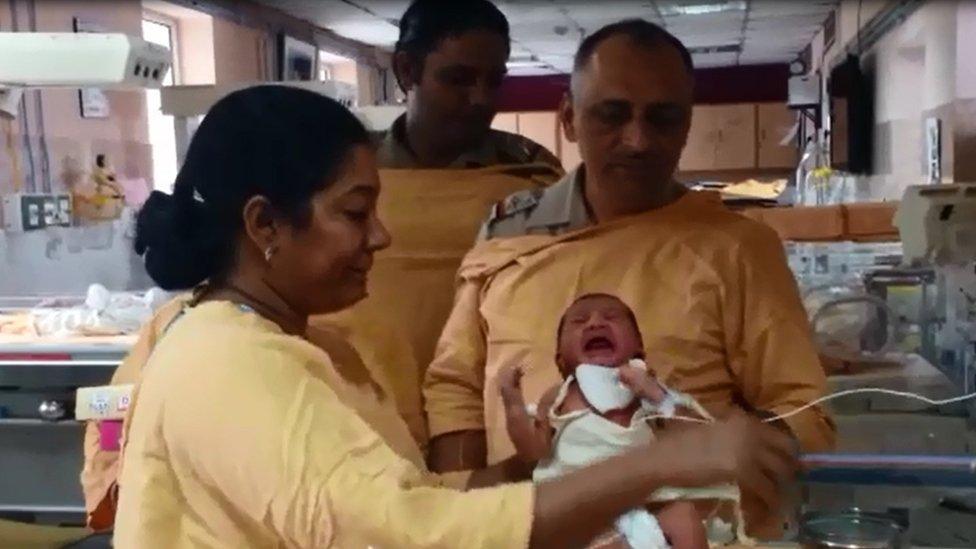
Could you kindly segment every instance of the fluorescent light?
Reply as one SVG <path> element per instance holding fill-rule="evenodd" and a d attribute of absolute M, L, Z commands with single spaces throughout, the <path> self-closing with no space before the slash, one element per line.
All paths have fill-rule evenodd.
<path fill-rule="evenodd" d="M 698 15 L 720 13 L 732 11 L 742 11 L 746 9 L 746 2 L 742 1 L 728 1 L 726 2 L 716 2 L 684 5 L 680 4 L 666 5 L 660 5 L 659 10 L 663 16 Z"/>
<path fill-rule="evenodd" d="M 723 53 L 737 53 L 742 51 L 742 47 L 741 44 L 729 44 L 725 45 L 697 46 L 688 48 L 689 52 L 693 55 Z"/>

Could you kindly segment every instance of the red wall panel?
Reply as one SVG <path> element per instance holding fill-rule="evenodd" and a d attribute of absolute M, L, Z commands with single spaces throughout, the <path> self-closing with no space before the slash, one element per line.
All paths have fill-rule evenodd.
<path fill-rule="evenodd" d="M 701 104 L 747 103 L 754 102 L 786 102 L 789 71 L 787 63 L 696 69 L 695 74 L 696 85 L 695 102 Z M 546 111 L 555 110 L 569 85 L 569 75 L 547 75 L 509 77 L 504 81 L 501 91 L 500 112 L 522 111 Z"/>

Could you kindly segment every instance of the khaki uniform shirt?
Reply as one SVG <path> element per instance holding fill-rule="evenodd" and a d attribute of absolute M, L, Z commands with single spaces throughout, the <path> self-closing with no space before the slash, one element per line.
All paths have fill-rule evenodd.
<path fill-rule="evenodd" d="M 491 129 L 483 143 L 478 148 L 464 153 L 445 168 L 478 168 L 501 165 L 545 163 L 562 171 L 561 163 L 555 155 L 544 147 L 523 136 L 502 131 Z M 381 169 L 401 169 L 422 168 L 415 156 L 406 143 L 405 134 L 406 115 L 404 113 L 395 121 L 389 130 L 376 133 L 374 137 L 377 147 L 377 162 Z"/>
<path fill-rule="evenodd" d="M 453 308 L 425 377 L 424 394 L 430 437 L 466 430 L 486 430 L 489 463 L 497 463 L 513 454 L 498 387 L 498 375 L 504 366 L 520 365 L 525 373 L 522 384 L 527 402 L 537 402 L 544 392 L 563 380 L 554 361 L 558 322 L 564 311 L 579 295 L 596 292 L 617 295 L 634 310 L 643 337 L 648 363 L 662 381 L 697 398 L 716 418 L 726 417 L 735 410 L 788 413 L 825 394 L 826 380 L 793 274 L 787 266 L 783 244 L 770 228 L 726 209 L 715 193 L 690 192 L 666 207 L 606 223 L 590 223 L 582 191 L 585 174 L 576 171 L 550 187 L 517 192 L 499 204 L 481 229 L 483 240 L 463 260 Z M 785 420 L 806 452 L 831 449 L 835 435 L 833 422 L 821 407 L 812 407 Z M 747 496 L 746 513 L 766 529 L 770 517 L 757 517 Z"/>

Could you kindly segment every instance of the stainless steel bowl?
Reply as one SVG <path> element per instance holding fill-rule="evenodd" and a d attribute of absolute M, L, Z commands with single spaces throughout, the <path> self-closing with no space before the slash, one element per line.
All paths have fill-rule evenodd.
<path fill-rule="evenodd" d="M 906 533 L 907 528 L 894 515 L 866 511 L 858 509 L 849 509 L 841 511 L 813 512 L 804 514 L 801 521 L 799 540 L 804 549 L 900 549 L 905 547 Z"/>

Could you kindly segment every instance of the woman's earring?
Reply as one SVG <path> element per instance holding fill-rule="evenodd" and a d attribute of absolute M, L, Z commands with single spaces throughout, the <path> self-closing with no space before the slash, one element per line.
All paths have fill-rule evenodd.
<path fill-rule="evenodd" d="M 276 251 L 276 247 L 272 245 L 265 249 L 264 253 L 264 257 L 266 262 L 270 262 L 271 259 Z"/>

